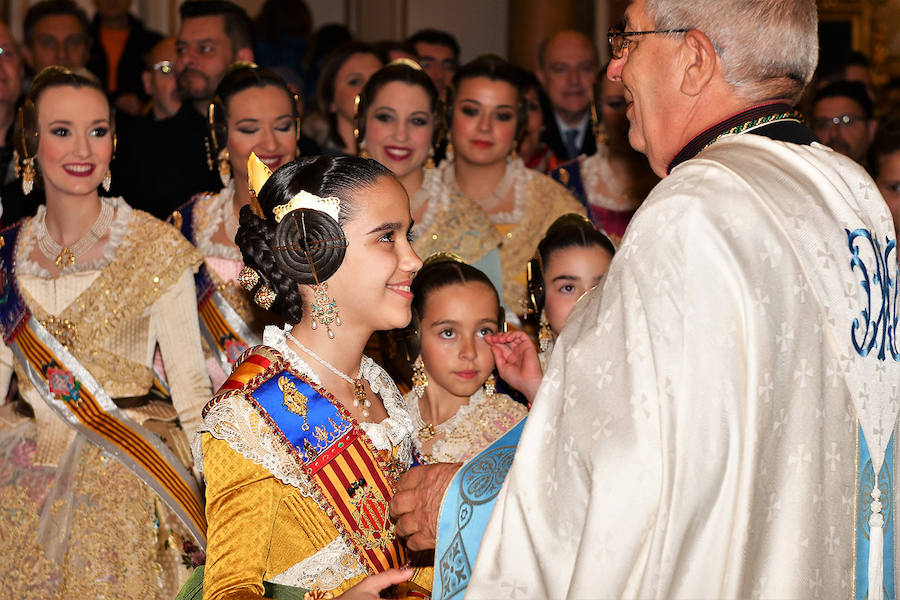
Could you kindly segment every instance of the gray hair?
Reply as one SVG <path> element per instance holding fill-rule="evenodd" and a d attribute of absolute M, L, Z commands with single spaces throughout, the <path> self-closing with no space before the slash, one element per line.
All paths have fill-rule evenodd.
<path fill-rule="evenodd" d="M 785 98 L 796 102 L 812 77 L 818 60 L 817 9 L 815 0 L 646 0 L 646 11 L 656 29 L 695 29 L 704 33 L 712 42 L 722 62 L 725 80 L 743 98 L 757 102 Z"/>

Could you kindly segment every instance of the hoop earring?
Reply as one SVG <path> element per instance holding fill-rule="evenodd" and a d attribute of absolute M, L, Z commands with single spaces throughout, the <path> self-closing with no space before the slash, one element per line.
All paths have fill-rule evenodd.
<path fill-rule="evenodd" d="M 335 300 L 328 295 L 328 287 L 327 281 L 316 283 L 313 287 L 314 299 L 311 308 L 311 326 L 312 330 L 317 330 L 319 322 L 326 327 L 329 339 L 334 339 L 334 333 L 330 326 L 333 321 L 337 327 L 342 325 L 337 306 Z"/>
<path fill-rule="evenodd" d="M 428 379 L 421 356 L 420 356 L 412 363 L 412 377 L 413 391 L 418 399 L 422 398 L 428 385 Z"/>
<path fill-rule="evenodd" d="M 494 397 L 496 393 L 496 381 L 493 372 L 487 379 L 483 385 L 484 393 L 489 399 Z"/>
<path fill-rule="evenodd" d="M 542 310 L 540 318 L 540 323 L 538 335 L 539 347 L 542 353 L 549 350 L 552 344 L 553 336 L 552 330 L 543 311 Z"/>
<path fill-rule="evenodd" d="M 102 181 L 102 186 L 105 191 L 109 192 L 111 185 L 111 171 L 112 170 L 108 169 Z"/>
<path fill-rule="evenodd" d="M 229 162 L 230 158 L 230 154 L 227 148 L 223 148 L 218 154 L 218 168 L 219 176 L 223 186 L 227 187 L 231 181 L 231 167 Z"/>

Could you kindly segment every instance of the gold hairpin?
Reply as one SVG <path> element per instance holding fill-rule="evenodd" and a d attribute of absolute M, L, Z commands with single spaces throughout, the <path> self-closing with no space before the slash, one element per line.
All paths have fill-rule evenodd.
<path fill-rule="evenodd" d="M 340 199 L 336 197 L 323 198 L 302 190 L 287 203 L 274 207 L 273 212 L 276 223 L 280 223 L 284 216 L 297 209 L 304 208 L 324 212 L 338 222 L 340 207 Z M 248 160 L 248 179 L 254 195 L 258 196 L 261 189 L 273 172 L 252 152 Z"/>

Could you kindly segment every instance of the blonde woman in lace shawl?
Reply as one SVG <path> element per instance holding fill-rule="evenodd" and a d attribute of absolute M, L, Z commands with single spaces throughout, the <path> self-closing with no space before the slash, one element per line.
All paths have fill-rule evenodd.
<path fill-rule="evenodd" d="M 287 163 L 259 186 L 258 165 L 250 170 L 264 218 L 243 207 L 236 239 L 247 267 L 243 276 L 258 302 L 290 325 L 265 328 L 262 345 L 245 353 L 222 388 L 204 410 L 203 434 L 197 441 L 206 485 L 209 541 L 202 596 L 209 599 L 273 597 L 279 586 L 355 597 L 410 578 L 430 589 L 430 571 L 397 570 L 406 562 L 405 550 L 395 538 L 386 511 L 396 477 L 411 465 L 411 421 L 397 388 L 385 372 L 362 352 L 373 331 L 404 326 L 410 320 L 411 278 L 422 265 L 407 241 L 412 222 L 406 193 L 391 172 L 374 160 L 347 156 L 321 156 Z"/>
<path fill-rule="evenodd" d="M 272 171 L 297 157 L 299 127 L 298 100 L 279 75 L 250 63 L 236 63 L 228 71 L 218 86 L 209 110 L 209 126 L 223 188 L 220 192 L 198 194 L 173 214 L 171 220 L 204 255 L 206 265 L 197 273 L 196 282 L 208 370 L 215 390 L 223 383 L 233 364 L 248 347 L 260 344 L 263 326 L 273 321 L 257 307 L 236 280 L 243 266 L 240 251 L 234 241 L 240 209 L 252 202 L 247 170 L 247 161 L 252 151 Z M 216 329 L 224 322 L 228 322 L 224 332 Z"/>
<path fill-rule="evenodd" d="M 109 187 L 108 169 L 114 146 L 110 108 L 100 83 L 85 71 L 51 67 L 38 74 L 21 110 L 16 145 L 24 192 L 43 184 L 47 200 L 36 215 L 2 232 L 0 247 L 0 329 L 0 390 L 5 398 L 14 371 L 21 399 L 0 408 L 0 526 L 7 551 L 0 570 L 0 596 L 7 598 L 171 598 L 202 556 L 206 524 L 198 485 L 192 474 L 186 437 L 197 431 L 201 408 L 211 392 L 202 357 L 192 274 L 203 259 L 173 228 L 115 198 L 100 198 L 97 186 Z M 155 399 L 152 359 L 157 344 L 167 368 L 171 402 Z"/>
<path fill-rule="evenodd" d="M 461 67 L 456 73 L 449 91 L 447 116 L 452 153 L 448 148 L 448 159 L 439 166 L 441 193 L 449 196 L 452 201 L 470 200 L 478 204 L 501 236 L 500 255 L 503 274 L 502 301 L 518 314 L 522 313 L 525 294 L 525 267 L 534 252 L 541 235 L 558 215 L 570 212 L 584 213 L 584 209 L 574 197 L 561 186 L 546 176 L 526 168 L 521 160 L 514 155 L 517 141 L 523 134 L 526 122 L 523 99 L 515 70 L 497 56 L 483 56 Z"/>
<path fill-rule="evenodd" d="M 501 280 L 499 249 L 500 236 L 478 204 L 467 198 L 452 198 L 445 193 L 433 161 L 434 143 L 438 128 L 438 93 L 430 77 L 413 61 L 400 59 L 379 70 L 369 79 L 359 96 L 356 130 L 360 155 L 372 157 L 390 169 L 403 185 L 409 195 L 411 212 L 415 223 L 412 246 L 419 256 L 427 256 L 440 251 L 451 252 L 489 272 L 500 285 Z"/>
<path fill-rule="evenodd" d="M 463 462 L 474 456 L 520 421 L 528 410 L 508 396 L 495 390 L 494 358 L 486 338 L 501 332 L 504 318 L 496 289 L 484 273 L 452 256 L 438 254 L 429 258 L 413 283 L 413 320 L 408 332 L 409 355 L 413 358 L 413 388 L 404 398 L 412 416 L 414 428 L 413 441 L 418 462 L 422 464 L 438 462 Z"/>
<path fill-rule="evenodd" d="M 624 96 L 624 87 L 621 81 L 612 81 L 606 77 L 605 68 L 596 85 L 594 117 L 596 123 L 598 112 L 602 118 L 602 124 L 597 134 L 597 152 L 589 156 L 583 155 L 554 169 L 550 176 L 562 184 L 586 206 L 590 220 L 599 229 L 608 235 L 615 245 L 619 243 L 631 218 L 649 192 L 659 180 L 650 167 L 646 157 L 632 148 L 628 139 L 628 124 L 625 114 L 626 104 Z"/>

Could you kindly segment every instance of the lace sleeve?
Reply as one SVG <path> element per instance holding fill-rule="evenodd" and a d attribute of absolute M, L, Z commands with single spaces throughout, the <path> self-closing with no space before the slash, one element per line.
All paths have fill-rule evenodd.
<path fill-rule="evenodd" d="M 237 453 L 265 469 L 280 481 L 299 490 L 302 495 L 315 500 L 318 495 L 314 493 L 314 486 L 287 452 L 271 429 L 249 403 L 239 395 L 233 395 L 220 401 L 209 409 L 200 427 L 200 433 L 207 432 L 214 437 L 225 442 Z M 200 453 L 196 452 L 200 437 L 199 433 L 195 438 L 195 455 L 202 473 L 204 469 Z"/>

